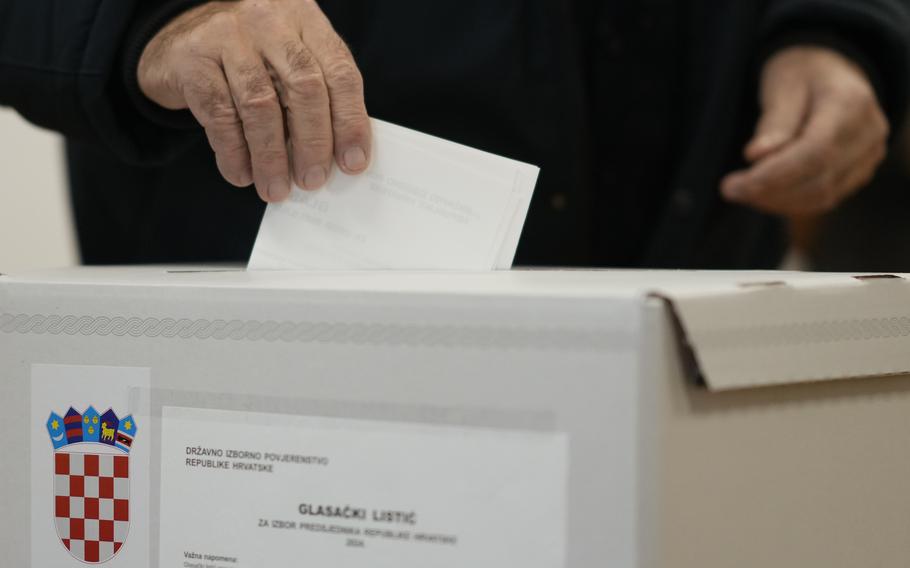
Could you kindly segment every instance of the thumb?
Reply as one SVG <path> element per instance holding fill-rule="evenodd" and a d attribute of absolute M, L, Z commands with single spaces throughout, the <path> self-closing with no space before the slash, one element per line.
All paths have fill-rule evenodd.
<path fill-rule="evenodd" d="M 786 78 L 766 77 L 762 98 L 762 114 L 754 135 L 745 150 L 745 157 L 750 162 L 756 162 L 777 151 L 795 139 L 800 132 L 808 115 L 809 105 L 809 88 L 805 79 L 794 77 Z"/>

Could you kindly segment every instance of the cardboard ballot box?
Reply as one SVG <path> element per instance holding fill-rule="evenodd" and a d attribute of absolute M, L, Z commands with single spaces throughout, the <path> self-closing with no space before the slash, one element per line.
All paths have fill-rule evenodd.
<path fill-rule="evenodd" d="M 910 283 L 902 277 L 742 273 L 523 271 L 477 274 L 297 273 L 111 268 L 0 277 L 0 545 L 4 566 L 242 567 L 312 565 L 347 567 L 629 567 L 906 566 L 910 551 L 910 377 Z"/>

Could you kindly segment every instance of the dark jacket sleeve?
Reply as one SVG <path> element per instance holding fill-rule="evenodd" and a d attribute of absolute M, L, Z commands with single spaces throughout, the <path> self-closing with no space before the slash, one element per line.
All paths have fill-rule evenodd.
<path fill-rule="evenodd" d="M 175 128 L 155 121 L 140 109 L 129 94 L 123 71 L 124 45 L 130 32 L 148 33 L 142 22 L 160 17 L 162 3 L 128 0 L 0 0 L 0 105 L 13 107 L 28 120 L 39 126 L 58 131 L 70 138 L 101 146 L 130 164 L 152 164 L 166 161 L 197 135 L 196 130 Z"/>
<path fill-rule="evenodd" d="M 770 0 L 761 29 L 766 55 L 789 44 L 819 44 L 839 50 L 864 68 L 875 86 L 880 100 L 893 125 L 901 123 L 910 101 L 910 0 Z"/>

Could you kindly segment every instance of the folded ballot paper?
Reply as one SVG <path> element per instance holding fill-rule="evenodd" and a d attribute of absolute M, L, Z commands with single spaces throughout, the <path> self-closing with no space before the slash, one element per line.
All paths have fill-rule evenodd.
<path fill-rule="evenodd" d="M 404 270 L 457 270 L 468 271 L 507 270 L 511 267 L 539 172 L 539 168 L 379 121 L 374 121 L 374 160 L 366 173 L 351 177 L 336 170 L 325 188 L 315 191 L 293 190 L 289 200 L 268 207 L 248 266 L 249 270 L 356 270 L 365 269 Z"/>

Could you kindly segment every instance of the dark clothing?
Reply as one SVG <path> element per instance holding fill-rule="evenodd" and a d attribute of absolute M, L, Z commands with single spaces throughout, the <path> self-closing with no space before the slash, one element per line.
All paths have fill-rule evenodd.
<path fill-rule="evenodd" d="M 538 265 L 716 268 L 768 268 L 777 264 L 785 244 L 778 220 L 721 201 L 718 190 L 720 177 L 741 165 L 741 151 L 757 120 L 757 77 L 763 58 L 779 47 L 804 42 L 832 45 L 858 60 L 874 80 L 887 111 L 896 119 L 910 92 L 910 0 L 560 0 L 456 0 L 376 2 L 325 0 L 322 7 L 354 52 L 364 76 L 370 115 L 540 166 L 543 170 L 519 249 L 518 263 Z M 252 190 L 231 189 L 218 175 L 210 149 L 200 131 L 174 129 L 181 117 L 157 111 L 137 94 L 133 79 L 137 54 L 162 19 L 159 6 L 121 0 L 0 0 L 0 104 L 12 105 L 33 122 L 67 133 L 73 195 L 84 261 L 92 263 L 246 260 L 264 208 Z"/>

